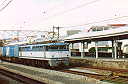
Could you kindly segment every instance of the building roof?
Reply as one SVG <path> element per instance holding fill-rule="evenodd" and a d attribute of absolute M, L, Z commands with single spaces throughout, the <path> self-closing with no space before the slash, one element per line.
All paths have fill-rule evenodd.
<path fill-rule="evenodd" d="M 65 42 L 72 42 L 81 41 L 96 40 L 112 40 L 113 38 L 116 39 L 124 39 L 128 38 L 128 27 L 119 27 L 121 28 L 117 28 L 108 30 L 101 31 L 91 32 L 85 32 L 87 33 L 84 32 L 70 36 L 66 38 L 65 37 Z"/>

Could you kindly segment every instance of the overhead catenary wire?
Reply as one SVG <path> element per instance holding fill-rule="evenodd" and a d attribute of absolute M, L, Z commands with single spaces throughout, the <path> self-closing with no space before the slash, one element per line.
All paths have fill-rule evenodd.
<path fill-rule="evenodd" d="M 58 8 L 62 7 L 62 5 L 66 6 L 64 4 L 66 3 L 61 3 L 58 5 L 56 5 L 51 8 L 47 10 L 45 10 L 47 11 L 45 12 L 50 11 L 50 12 L 57 9 Z M 84 1 L 86 0 L 81 0 Z M 72 2 L 72 4 L 73 4 L 73 3 Z"/>
<path fill-rule="evenodd" d="M 5 2 L 9 0 L 3 0 L 5 1 L 1 2 L 0 6 L 4 5 Z"/>
<path fill-rule="evenodd" d="M 0 7 L 0 12 L 4 10 L 13 0 L 8 1 L 7 4 L 4 5 L 4 4 L 7 0 L 3 1 L 3 2 L 0 6 L 5 5 L 1 8 Z"/>
<path fill-rule="evenodd" d="M 85 26 L 93 24 L 105 22 L 109 21 L 116 20 L 123 18 L 128 18 L 128 16 L 118 16 L 120 17 L 111 18 L 98 21 L 95 21 L 83 24 L 76 25 L 66 26 L 59 26 L 57 27 L 65 28 L 69 28 L 76 27 Z"/>
<path fill-rule="evenodd" d="M 101 0 L 92 0 L 94 1 L 87 2 L 72 8 L 58 13 L 52 15 L 45 18 L 44 18 L 43 22 L 45 20 L 49 20 L 48 19 L 56 17 L 70 12 L 78 9 L 86 6 L 97 2 Z"/>
<path fill-rule="evenodd" d="M 84 26 L 88 25 L 93 24 L 104 22 L 108 21 L 115 20 L 123 18 L 127 18 L 126 17 L 128 18 L 128 16 L 121 16 L 119 17 L 118 17 L 107 19 L 102 20 L 98 21 L 96 21 L 88 23 L 77 25 L 67 26 L 63 26 L 63 28 L 75 27 Z"/>

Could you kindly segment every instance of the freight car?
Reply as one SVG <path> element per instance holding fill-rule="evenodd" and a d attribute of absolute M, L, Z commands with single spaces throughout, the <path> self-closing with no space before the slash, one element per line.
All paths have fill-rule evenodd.
<path fill-rule="evenodd" d="M 35 44 L 31 44 L 9 45 L 2 47 L 1 47 L 2 52 L 2 56 L 0 56 L 0 59 L 6 61 L 10 62 L 23 64 L 28 65 L 43 67 L 56 67 L 60 65 L 68 65 L 69 63 L 69 58 L 68 60 L 69 55 L 68 44 L 66 43 L 60 42 L 57 42 L 53 43 L 47 43 Z"/>

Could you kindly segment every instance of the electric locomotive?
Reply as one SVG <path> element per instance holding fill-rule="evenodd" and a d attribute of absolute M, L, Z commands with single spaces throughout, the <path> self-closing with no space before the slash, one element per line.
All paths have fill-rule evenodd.
<path fill-rule="evenodd" d="M 7 45 L 3 47 L 1 47 L 2 49 L 2 56 L 0 57 L 1 59 L 2 60 L 10 62 L 18 63 L 22 64 L 35 66 L 48 67 L 56 67 L 60 65 L 67 65 L 65 66 L 69 65 L 69 52 L 68 48 L 69 48 L 67 43 L 61 42 L 46 42 L 44 43 L 25 44 L 19 44 L 11 45 Z"/>

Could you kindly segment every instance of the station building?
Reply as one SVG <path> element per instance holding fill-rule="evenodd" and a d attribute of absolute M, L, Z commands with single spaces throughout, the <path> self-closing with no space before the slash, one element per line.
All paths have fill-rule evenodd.
<path fill-rule="evenodd" d="M 78 64 L 82 64 L 80 62 L 87 64 L 90 64 L 96 66 L 105 67 L 103 66 L 108 67 L 113 68 L 111 67 L 120 68 L 128 68 L 128 43 L 128 28 L 127 24 L 110 24 L 106 26 L 94 26 L 90 28 L 88 32 L 84 33 L 83 32 L 78 34 L 72 35 L 66 38 L 65 41 L 66 42 L 70 43 L 71 60 L 79 62 Z M 80 60 L 77 60 L 78 59 Z M 80 61 L 81 60 L 83 61 Z"/>

